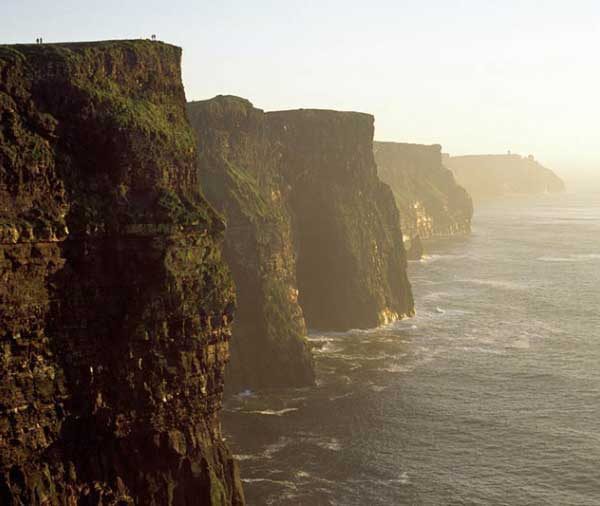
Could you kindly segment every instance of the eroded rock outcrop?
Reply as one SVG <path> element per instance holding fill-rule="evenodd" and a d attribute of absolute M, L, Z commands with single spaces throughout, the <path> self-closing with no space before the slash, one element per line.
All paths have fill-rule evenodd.
<path fill-rule="evenodd" d="M 415 237 L 422 239 L 466 233 L 470 233 L 473 210 L 473 204 L 467 191 L 457 184 L 451 171 L 442 165 L 441 145 L 425 145 L 389 142 L 374 142 L 374 151 L 379 175 L 383 181 L 390 185 L 400 212 L 402 229 L 407 239 L 416 243 Z M 413 257 L 418 257 L 416 249 Z M 420 239 L 416 245 L 419 250 Z"/>
<path fill-rule="evenodd" d="M 373 327 L 413 313 L 413 299 L 406 273 L 406 259 L 398 213 L 391 190 L 378 179 L 373 154 L 373 117 L 367 114 L 321 110 L 297 110 L 266 113 L 269 136 L 279 153 L 281 174 L 286 185 L 294 231 L 294 242 L 297 252 L 297 276 L 300 302 L 310 328 L 341 329 Z"/>
<path fill-rule="evenodd" d="M 565 183 L 551 170 L 543 166 L 531 156 L 525 157 L 515 154 L 507 154 L 505 155 L 486 155 L 444 156 L 445 163 L 454 173 L 459 183 L 465 187 L 475 200 L 483 200 L 508 195 L 554 193 L 565 191 Z"/>
<path fill-rule="evenodd" d="M 100 43 L 0 47 L 0 471 L 0 503 L 8 505 L 119 504 L 169 505 L 238 504 L 244 503 L 235 464 L 222 440 L 218 421 L 234 297 L 232 282 L 219 254 L 223 222 L 200 195 L 194 137 L 185 117 L 185 99 L 180 76 L 180 49 L 160 43 L 125 41 Z"/>
<path fill-rule="evenodd" d="M 244 99 L 230 96 L 220 96 L 213 99 L 188 104 L 188 115 L 197 135 L 200 156 L 202 187 L 210 203 L 223 213 L 227 220 L 224 248 L 224 256 L 232 271 L 237 291 L 238 308 L 234 325 L 231 355 L 226 384 L 229 390 L 234 391 L 244 388 L 255 388 L 310 385 L 315 381 L 312 357 L 305 338 L 306 328 L 302 311 L 298 302 L 298 292 L 296 280 L 296 257 L 293 246 L 290 215 L 287 203 L 286 187 L 282 185 L 279 167 L 280 159 L 265 131 L 265 113 Z"/>

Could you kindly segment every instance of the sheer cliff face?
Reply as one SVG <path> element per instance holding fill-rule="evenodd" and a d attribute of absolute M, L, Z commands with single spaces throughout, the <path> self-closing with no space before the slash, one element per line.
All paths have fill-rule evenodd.
<path fill-rule="evenodd" d="M 136 41 L 38 46 L 0 46 L 0 362 L 0 504 L 241 504 L 243 500 L 236 467 L 222 441 L 217 415 L 220 408 L 234 294 L 229 276 L 221 261 L 218 241 L 224 225 L 200 195 L 193 134 L 185 118 L 185 101 L 180 75 L 180 49 L 165 44 Z"/>
<path fill-rule="evenodd" d="M 265 133 L 265 116 L 263 111 L 255 108 L 247 100 L 229 96 L 220 96 L 210 100 L 188 104 L 188 115 L 197 136 L 203 190 L 210 203 L 223 213 L 227 221 L 223 255 L 232 270 L 237 292 L 238 308 L 234 325 L 231 355 L 226 384 L 231 391 L 247 388 L 308 385 L 314 382 L 312 356 L 305 340 L 306 330 L 303 314 L 299 305 L 290 217 L 286 202 L 286 189 L 282 187 L 278 164 L 280 160 Z"/>
<path fill-rule="evenodd" d="M 536 194 L 561 192 L 565 190 L 564 182 L 552 171 L 538 163 L 532 156 L 524 157 L 514 154 L 505 155 L 491 155 L 445 156 L 445 163 L 454 173 L 459 183 L 463 185 L 476 200 L 481 200 L 514 194 Z"/>
<path fill-rule="evenodd" d="M 385 142 L 374 142 L 374 150 L 379 176 L 392 188 L 400 213 L 403 232 L 411 238 L 417 235 L 424 239 L 439 236 L 447 236 L 470 232 L 473 209 L 472 201 L 466 190 L 457 184 L 451 171 L 442 166 L 441 149 L 440 145 L 425 145 Z"/>
<path fill-rule="evenodd" d="M 281 173 L 286 184 L 293 220 L 294 240 L 297 251 L 297 275 L 300 301 L 309 327 L 325 329 L 343 329 L 375 326 L 413 312 L 413 299 L 406 273 L 406 261 L 398 213 L 391 190 L 378 179 L 373 154 L 373 117 L 366 114 L 317 110 L 298 110 L 267 113 L 269 135 L 280 153 Z"/>

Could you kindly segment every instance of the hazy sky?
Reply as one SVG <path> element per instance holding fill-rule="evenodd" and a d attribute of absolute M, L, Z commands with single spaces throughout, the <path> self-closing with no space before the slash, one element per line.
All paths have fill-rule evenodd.
<path fill-rule="evenodd" d="M 600 169 L 600 62 L 600 1 L 574 0 L 415 1 L 371 0 L 294 1 L 240 0 L 195 1 L 191 0 L 1 0 L 0 43 L 33 42 L 40 34 L 46 42 L 148 37 L 155 32 L 159 39 L 184 47 L 183 74 L 188 99 L 208 98 L 218 94 L 235 94 L 248 98 L 258 107 L 268 110 L 287 108 L 310 107 L 365 111 L 375 114 L 377 139 L 443 144 L 445 150 L 454 154 L 514 151 L 533 155 L 563 174 L 571 168 Z"/>

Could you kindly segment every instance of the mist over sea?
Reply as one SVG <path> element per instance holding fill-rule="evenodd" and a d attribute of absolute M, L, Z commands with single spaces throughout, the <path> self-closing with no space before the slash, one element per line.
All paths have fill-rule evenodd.
<path fill-rule="evenodd" d="M 409 273 L 415 293 L 417 316 L 386 328 L 344 333 L 312 333 L 318 370 L 318 387 L 243 394 L 227 403 L 223 419 L 229 442 L 240 460 L 249 505 L 445 505 L 600 505 L 600 194 L 565 194 L 508 199 L 477 207 L 472 236 L 433 244 L 429 258 L 409 264 Z"/>

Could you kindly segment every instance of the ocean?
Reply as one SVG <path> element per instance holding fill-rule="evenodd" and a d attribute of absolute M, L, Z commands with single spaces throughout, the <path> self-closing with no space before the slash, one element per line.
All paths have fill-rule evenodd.
<path fill-rule="evenodd" d="M 564 194 L 509 198 L 477 207 L 471 235 L 430 244 L 430 255 L 421 261 L 408 263 L 417 309 L 417 316 L 383 328 L 342 333 L 310 333 L 315 347 L 318 383 L 314 388 L 245 392 L 227 401 L 222 419 L 227 439 L 239 459 L 249 505 L 600 505 L 600 194 Z"/>

